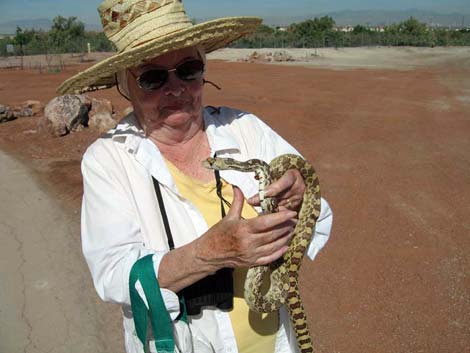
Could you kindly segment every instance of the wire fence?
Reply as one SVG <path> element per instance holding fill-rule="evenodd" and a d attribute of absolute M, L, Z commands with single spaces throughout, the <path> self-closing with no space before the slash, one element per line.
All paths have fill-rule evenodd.
<path fill-rule="evenodd" d="M 424 47 L 447 46 L 470 46 L 470 31 L 469 29 L 454 31 L 430 31 L 422 35 L 416 35 L 401 33 L 373 32 L 357 33 L 333 31 L 329 32 L 321 32 L 311 35 L 298 37 L 291 34 L 283 32 L 266 35 L 267 34 L 260 35 L 256 34 L 239 40 L 232 45 L 232 47 L 241 48 L 321 48 L 332 47 L 336 48 L 351 47 L 384 46 L 413 46 Z"/>
<path fill-rule="evenodd" d="M 423 35 L 414 35 L 399 33 L 375 32 L 371 31 L 360 33 L 333 31 L 319 32 L 304 36 L 297 36 L 292 33 L 277 30 L 270 33 L 256 33 L 232 43 L 231 48 L 250 48 L 254 49 L 267 48 L 339 48 L 385 46 L 414 46 L 423 47 L 446 46 L 470 46 L 470 30 L 448 31 L 429 31 Z M 46 37 L 43 41 L 37 39 L 25 45 L 19 46 L 11 43 L 11 38 L 0 38 L 0 68 L 12 68 L 33 69 L 42 72 L 58 72 L 63 71 L 66 65 L 97 61 L 110 55 L 114 49 L 111 43 L 106 41 L 105 37 L 95 35 L 96 40 L 86 41 L 81 38 L 75 43 L 68 43 L 66 48 L 52 47 Z"/>

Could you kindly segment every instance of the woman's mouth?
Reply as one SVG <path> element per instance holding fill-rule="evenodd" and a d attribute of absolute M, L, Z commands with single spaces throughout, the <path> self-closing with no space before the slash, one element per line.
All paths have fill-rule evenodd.
<path fill-rule="evenodd" d="M 162 107 L 165 110 L 181 110 L 185 108 L 190 103 L 183 101 L 175 101 L 177 102 L 172 102 L 167 104 L 163 104 Z"/>

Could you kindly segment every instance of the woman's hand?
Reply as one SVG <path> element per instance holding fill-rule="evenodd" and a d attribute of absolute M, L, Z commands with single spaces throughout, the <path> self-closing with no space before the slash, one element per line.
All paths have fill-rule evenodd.
<path fill-rule="evenodd" d="M 303 201 L 303 197 L 305 189 L 305 183 L 301 174 L 297 169 L 290 169 L 279 179 L 268 186 L 265 193 L 266 197 L 275 197 L 278 202 L 279 210 L 293 210 L 298 212 L 300 209 Z M 260 202 L 259 195 L 256 195 L 248 199 L 248 203 L 253 206 L 259 206 Z"/>
<path fill-rule="evenodd" d="M 262 215 L 251 219 L 242 219 L 241 214 L 244 200 L 242 192 L 234 186 L 234 198 L 230 210 L 226 216 L 201 237 L 197 241 L 196 252 L 195 256 L 201 261 L 201 265 L 212 265 L 215 270 L 224 267 L 247 267 L 257 265 L 265 265 L 281 257 L 287 250 L 296 222 L 296 212 L 285 209 L 273 214 Z"/>
<path fill-rule="evenodd" d="M 192 242 L 167 253 L 162 259 L 159 269 L 158 276 L 161 287 L 177 292 L 202 278 L 214 273 L 219 269 L 225 267 L 248 267 L 258 265 L 265 265 L 278 259 L 286 252 L 296 223 L 297 212 L 285 208 L 276 213 L 263 215 L 250 219 L 243 219 L 241 215 L 244 202 L 244 198 L 240 189 L 234 186 L 234 197 L 231 208 L 226 216 L 199 238 Z"/>

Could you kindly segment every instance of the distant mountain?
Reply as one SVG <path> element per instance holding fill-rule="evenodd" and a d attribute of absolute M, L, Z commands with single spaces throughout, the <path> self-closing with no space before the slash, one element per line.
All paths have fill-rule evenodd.
<path fill-rule="evenodd" d="M 49 30 L 52 25 L 52 20 L 45 18 L 38 19 L 31 19 L 15 20 L 3 22 L 0 22 L 0 34 L 14 34 L 18 26 L 24 29 L 31 29 L 33 28 L 37 30 L 43 29 L 44 30 Z"/>
<path fill-rule="evenodd" d="M 465 26 L 470 27 L 470 14 L 459 14 L 457 13 L 445 14 L 415 9 L 407 9 L 409 10 L 395 11 L 373 10 L 364 10 L 358 11 L 348 10 L 331 12 L 327 12 L 308 15 L 283 17 L 279 16 L 265 16 L 264 23 L 275 26 L 284 26 L 292 23 L 304 21 L 315 17 L 330 16 L 334 19 L 337 25 L 342 26 L 353 26 L 358 24 L 374 26 L 387 25 L 400 22 L 405 20 L 412 16 L 420 21 L 432 26 Z"/>
<path fill-rule="evenodd" d="M 47 18 L 40 18 L 38 19 L 29 19 L 15 20 L 0 22 L 0 34 L 14 34 L 16 31 L 17 25 L 23 29 L 49 30 L 52 26 L 52 20 Z M 102 30 L 101 25 L 97 24 L 85 24 L 85 28 L 90 31 L 95 30 Z"/>
<path fill-rule="evenodd" d="M 470 27 L 470 14 L 461 14 L 455 13 L 445 14 L 415 9 L 407 9 L 409 10 L 395 11 L 382 11 L 378 10 L 356 11 L 350 11 L 350 10 L 320 14 L 318 16 L 328 15 L 335 19 L 336 23 L 341 26 L 361 24 L 366 25 L 368 24 L 372 26 L 387 25 L 394 23 L 401 22 L 411 17 L 411 16 L 422 22 L 426 23 L 431 26 L 462 26 L 462 24 Z"/>
<path fill-rule="evenodd" d="M 362 10 L 358 11 L 348 10 L 310 14 L 295 16 L 264 16 L 264 23 L 273 26 L 286 26 L 290 24 L 328 15 L 332 17 L 338 26 L 353 26 L 359 24 L 373 26 L 387 25 L 393 23 L 397 23 L 405 20 L 412 16 L 420 21 L 432 26 L 463 26 L 470 27 L 470 14 L 454 13 L 446 14 L 415 9 L 409 9 L 400 11 L 370 10 Z M 0 34 L 14 34 L 18 26 L 24 29 L 50 30 L 53 20 L 45 18 L 39 19 L 28 19 L 0 22 Z M 85 24 L 86 30 L 100 31 L 102 29 L 100 24 Z M 194 19 L 198 23 L 208 19 Z"/>

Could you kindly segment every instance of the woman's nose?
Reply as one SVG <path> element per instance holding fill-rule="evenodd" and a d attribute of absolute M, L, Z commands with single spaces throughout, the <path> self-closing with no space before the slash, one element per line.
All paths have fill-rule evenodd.
<path fill-rule="evenodd" d="M 179 79 L 174 71 L 170 71 L 169 74 L 168 78 L 163 87 L 163 90 L 166 95 L 170 95 L 178 96 L 185 91 L 186 87 L 185 84 L 186 84 L 183 80 Z"/>

